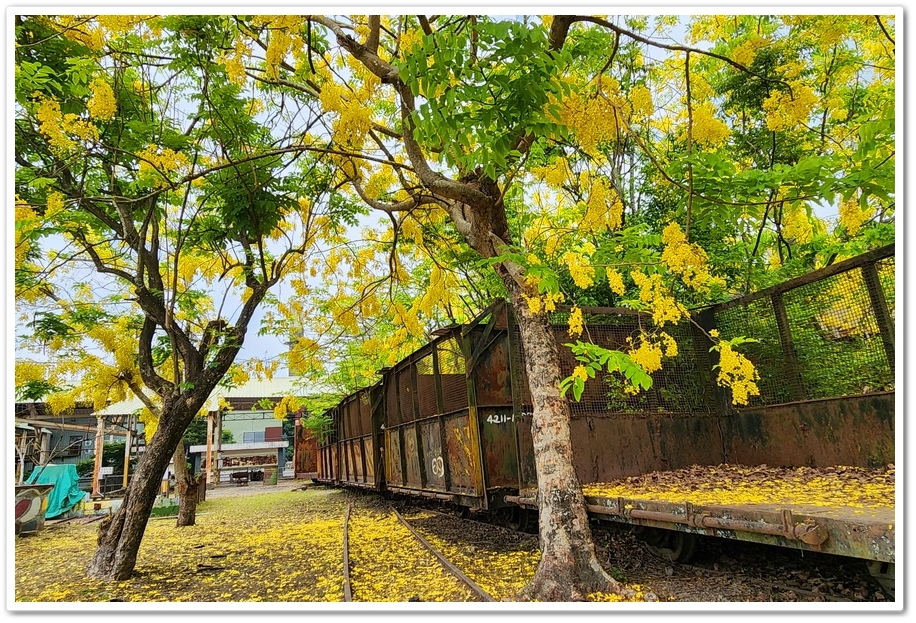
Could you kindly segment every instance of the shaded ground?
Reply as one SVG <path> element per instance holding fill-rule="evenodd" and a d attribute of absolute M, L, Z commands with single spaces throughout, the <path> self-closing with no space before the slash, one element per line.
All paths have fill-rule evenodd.
<path fill-rule="evenodd" d="M 409 586 L 396 588 L 404 577 L 435 584 L 422 574 L 437 574 L 435 566 L 410 549 L 398 549 L 395 539 L 385 539 L 383 506 L 376 497 L 313 486 L 302 489 L 303 482 L 282 481 L 274 487 L 253 483 L 246 487 L 222 487 L 208 492 L 207 501 L 200 506 L 197 526 L 176 529 L 172 518 L 151 520 L 139 557 L 135 576 L 127 581 L 108 584 L 86 580 L 85 570 L 95 546 L 97 523 L 50 523 L 40 534 L 15 539 L 15 599 L 22 602 L 134 601 L 147 602 L 327 602 L 343 600 L 342 527 L 346 505 L 352 502 L 358 513 L 355 531 L 363 537 L 355 552 L 359 571 L 354 583 L 368 600 L 409 600 Z M 613 576 L 639 591 L 642 598 L 663 601 L 882 601 L 886 598 L 860 561 L 713 539 L 690 566 L 666 563 L 650 556 L 628 528 L 612 526 L 595 530 L 600 556 Z M 494 525 L 398 505 L 415 527 L 465 573 L 497 599 L 507 599 L 533 575 L 538 560 L 537 537 L 508 531 Z M 460 591 L 432 586 L 423 598 L 462 599 Z"/>

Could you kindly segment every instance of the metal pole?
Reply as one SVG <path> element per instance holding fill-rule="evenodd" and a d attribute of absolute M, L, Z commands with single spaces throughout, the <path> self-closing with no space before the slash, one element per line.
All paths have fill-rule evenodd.
<path fill-rule="evenodd" d="M 95 498 L 101 496 L 100 487 L 100 470 L 102 465 L 104 433 L 104 418 L 101 416 L 97 416 L 97 428 L 95 442 L 95 455 L 93 477 L 92 491 L 91 496 Z"/>

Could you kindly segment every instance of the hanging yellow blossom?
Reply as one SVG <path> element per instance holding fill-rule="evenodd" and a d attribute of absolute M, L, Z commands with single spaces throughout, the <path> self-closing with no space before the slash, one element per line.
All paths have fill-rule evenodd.
<path fill-rule="evenodd" d="M 88 140 L 97 138 L 98 134 L 97 128 L 89 122 L 80 119 L 73 113 L 62 114 L 59 102 L 52 98 L 39 97 L 37 101 L 36 118 L 39 123 L 39 130 L 48 140 L 49 144 L 53 150 L 63 152 L 69 151 L 77 147 L 77 140 Z"/>
<path fill-rule="evenodd" d="M 654 111 L 654 106 L 651 93 L 647 87 L 643 85 L 637 85 L 630 90 L 629 97 L 632 110 L 632 114 L 635 118 L 644 119 L 650 117 Z"/>
<path fill-rule="evenodd" d="M 90 83 L 89 87 L 92 94 L 87 104 L 87 109 L 90 117 L 94 119 L 105 120 L 111 119 L 117 111 L 117 104 L 113 90 L 106 80 L 100 77 L 95 77 Z"/>
<path fill-rule="evenodd" d="M 785 207 L 782 216 L 781 229 L 783 237 L 791 242 L 800 243 L 806 243 L 811 241 L 813 236 L 813 228 L 805 209 L 801 204 L 794 204 Z"/>
<path fill-rule="evenodd" d="M 677 323 L 685 314 L 670 294 L 663 281 L 661 275 L 656 273 L 647 276 L 637 269 L 630 272 L 631 278 L 640 289 L 639 298 L 651 311 L 653 316 L 653 322 L 658 326 L 662 326 L 668 322 Z"/>
<path fill-rule="evenodd" d="M 577 337 L 582 334 L 584 327 L 583 315 L 580 307 L 574 306 L 570 314 L 568 321 L 568 334 L 572 337 Z"/>
<path fill-rule="evenodd" d="M 763 101 L 763 108 L 767 116 L 766 121 L 768 129 L 775 131 L 781 131 L 791 129 L 807 120 L 812 110 L 819 100 L 812 89 L 797 81 L 790 84 L 793 93 L 774 91 Z"/>
<path fill-rule="evenodd" d="M 17 195 L 15 203 L 15 260 L 17 265 L 22 264 L 31 249 L 30 241 L 30 233 L 37 228 L 39 224 L 39 218 L 36 212 L 30 207 L 28 203 L 22 200 Z"/>
<path fill-rule="evenodd" d="M 864 223 L 873 216 L 874 212 L 873 208 L 868 205 L 863 209 L 857 196 L 853 195 L 850 199 L 842 201 L 839 206 L 839 223 L 844 226 L 848 235 L 852 236 L 858 233 Z"/>
<path fill-rule="evenodd" d="M 140 178 L 152 183 L 158 187 L 166 187 L 171 183 L 168 174 L 172 172 L 185 173 L 189 171 L 190 164 L 186 155 L 165 147 L 151 146 L 137 153 L 139 160 L 139 170 Z"/>
<path fill-rule="evenodd" d="M 608 268 L 606 271 L 607 280 L 611 291 L 620 296 L 624 295 L 626 291 L 622 276 L 616 269 Z"/>
<path fill-rule="evenodd" d="M 750 396 L 759 395 L 759 389 L 754 381 L 760 379 L 757 370 L 750 361 L 743 355 L 734 350 L 729 342 L 721 341 L 717 347 L 720 357 L 717 382 L 720 386 L 732 388 L 732 403 L 738 405 L 747 405 Z"/>
<path fill-rule="evenodd" d="M 715 110 L 711 102 L 705 102 L 692 108 L 692 139 L 695 144 L 703 147 L 714 148 L 724 143 L 730 135 L 730 128 L 715 116 Z"/>
<path fill-rule="evenodd" d="M 679 275 L 685 284 L 693 288 L 707 291 L 713 285 L 724 286 L 724 281 L 720 278 L 713 277 L 708 271 L 708 256 L 702 248 L 695 244 L 688 243 L 685 235 L 676 222 L 671 222 L 663 229 L 662 240 L 665 245 L 661 258 L 662 263 L 673 273 Z"/>
<path fill-rule="evenodd" d="M 589 378 L 588 373 L 585 367 L 581 365 L 577 365 L 573 371 L 571 376 L 578 379 L 585 383 Z"/>
<path fill-rule="evenodd" d="M 658 344 L 652 342 L 644 337 L 637 348 L 628 350 L 627 353 L 633 361 L 649 374 L 661 369 L 662 351 Z"/>
<path fill-rule="evenodd" d="M 563 254 L 562 260 L 569 270 L 574 282 L 577 287 L 584 289 L 589 287 L 594 284 L 594 267 L 591 266 L 588 260 L 579 253 L 575 251 L 568 251 Z"/>

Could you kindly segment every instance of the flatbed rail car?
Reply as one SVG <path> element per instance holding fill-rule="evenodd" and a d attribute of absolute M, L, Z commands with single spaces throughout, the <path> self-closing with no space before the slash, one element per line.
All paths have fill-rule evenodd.
<path fill-rule="evenodd" d="M 574 464 L 583 487 L 654 472 L 662 473 L 695 465 L 760 465 L 829 468 L 835 466 L 874 468 L 895 462 L 894 331 L 894 245 L 890 245 L 762 291 L 702 310 L 689 321 L 666 329 L 678 344 L 678 354 L 654 374 L 652 389 L 631 397 L 613 377 L 589 379 L 580 401 L 570 401 Z M 518 333 L 506 304 L 496 303 L 468 325 L 442 329 L 434 340 L 383 373 L 364 426 L 372 427 L 377 462 L 372 484 L 376 490 L 443 499 L 469 509 L 534 509 L 536 486 L 530 431 L 531 405 Z M 674 502 L 621 495 L 611 499 L 589 496 L 589 512 L 594 518 L 669 529 L 672 534 L 708 534 L 856 557 L 892 565 L 894 556 L 894 496 L 872 511 L 874 522 L 837 506 L 811 508 L 754 504 L 713 510 L 685 499 Z M 717 385 L 713 366 L 717 363 L 708 334 L 714 328 L 725 339 L 741 335 L 759 340 L 741 347 L 758 369 L 760 396 L 752 396 L 747 406 L 733 407 L 729 393 Z M 586 339 L 611 348 L 627 348 L 626 338 L 635 340 L 647 319 L 628 309 L 585 308 Z M 342 472 L 340 445 L 357 436 L 343 419 L 340 405 L 333 413 L 339 438 L 321 448 L 328 482 L 348 483 L 354 480 Z M 564 317 L 553 318 L 559 344 L 569 341 Z M 568 349 L 560 347 L 564 375 L 576 364 Z"/>

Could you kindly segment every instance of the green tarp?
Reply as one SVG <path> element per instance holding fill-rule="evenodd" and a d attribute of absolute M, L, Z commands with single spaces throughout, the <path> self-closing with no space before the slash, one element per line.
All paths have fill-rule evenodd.
<path fill-rule="evenodd" d="M 48 507 L 45 515 L 45 519 L 52 519 L 69 511 L 84 498 L 85 493 L 78 488 L 78 476 L 75 465 L 71 464 L 47 465 L 43 467 L 35 467 L 25 484 L 53 484 L 54 486 L 48 497 Z"/>

